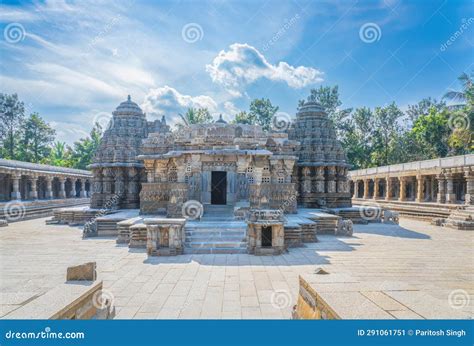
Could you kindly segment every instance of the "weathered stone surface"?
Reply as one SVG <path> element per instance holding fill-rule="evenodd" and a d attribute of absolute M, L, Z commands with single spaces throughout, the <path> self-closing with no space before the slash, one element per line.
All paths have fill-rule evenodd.
<path fill-rule="evenodd" d="M 338 219 L 338 225 L 336 235 L 348 236 L 352 236 L 353 232 L 353 224 L 351 220 L 344 220 L 340 219 L 339 221 Z"/>
<path fill-rule="evenodd" d="M 96 280 L 97 276 L 96 267 L 96 262 L 89 262 L 87 263 L 67 268 L 67 276 L 66 281 L 92 281 Z"/>

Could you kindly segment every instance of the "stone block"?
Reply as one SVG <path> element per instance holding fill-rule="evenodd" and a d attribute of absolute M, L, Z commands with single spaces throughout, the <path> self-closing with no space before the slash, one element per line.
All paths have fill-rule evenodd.
<path fill-rule="evenodd" d="M 96 280 L 97 276 L 96 267 L 96 262 L 90 262 L 76 266 L 68 267 L 67 270 L 67 281 L 92 281 Z"/>

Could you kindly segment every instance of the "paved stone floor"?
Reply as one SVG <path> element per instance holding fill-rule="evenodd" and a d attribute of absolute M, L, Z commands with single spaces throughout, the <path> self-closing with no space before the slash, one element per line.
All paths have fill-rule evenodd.
<path fill-rule="evenodd" d="M 130 250 L 125 246 L 116 245 L 113 238 L 93 238 L 82 240 L 80 228 L 45 224 L 45 218 L 10 224 L 0 230 L 0 299 L 2 316 L 34 297 L 65 281 L 66 267 L 90 261 L 97 261 L 99 275 L 104 281 L 104 287 L 114 296 L 118 318 L 154 319 L 165 318 L 290 318 L 292 306 L 296 303 L 298 288 L 298 274 L 313 273 L 318 266 L 333 273 L 343 272 L 364 280 L 399 282 L 407 283 L 439 299 L 446 299 L 453 290 L 467 292 L 470 303 L 462 309 L 472 313 L 474 290 L 474 233 L 437 227 L 424 222 L 402 219 L 400 226 L 379 224 L 355 225 L 354 237 L 348 238 L 327 235 L 319 236 L 320 243 L 308 244 L 305 248 L 290 249 L 289 253 L 273 257 L 258 257 L 246 255 L 187 255 L 163 258 L 147 258 L 144 250 Z M 441 310 L 439 318 L 444 317 Z"/>

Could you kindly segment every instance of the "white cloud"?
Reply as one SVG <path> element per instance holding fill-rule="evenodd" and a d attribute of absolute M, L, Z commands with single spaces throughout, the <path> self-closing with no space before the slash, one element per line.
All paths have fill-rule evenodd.
<path fill-rule="evenodd" d="M 166 116 L 167 121 L 171 124 L 175 124 L 179 118 L 179 113 L 183 114 L 188 107 L 199 108 L 207 108 L 211 114 L 216 112 L 218 107 L 214 99 L 209 96 L 204 95 L 192 96 L 182 94 L 172 87 L 165 86 L 158 88 L 149 90 L 142 105 L 141 106 L 144 112 L 153 116 L 167 115 Z"/>
<path fill-rule="evenodd" d="M 223 107 L 224 105 L 225 113 L 231 115 L 235 115 L 241 111 L 240 109 L 235 106 L 232 102 L 229 101 L 225 101 Z"/>
<path fill-rule="evenodd" d="M 281 81 L 293 88 L 301 88 L 314 83 L 322 82 L 322 72 L 314 68 L 302 66 L 294 67 L 283 61 L 275 65 L 270 64 L 266 59 L 256 48 L 247 44 L 233 43 L 228 51 L 223 50 L 216 56 L 211 64 L 206 65 L 206 69 L 214 82 L 223 86 L 234 96 L 241 96 L 243 87 L 261 78 L 265 78 L 274 81 Z"/>

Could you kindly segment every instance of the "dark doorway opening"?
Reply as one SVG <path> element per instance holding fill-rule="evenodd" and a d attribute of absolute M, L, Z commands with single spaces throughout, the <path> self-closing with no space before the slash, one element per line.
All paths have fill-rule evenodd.
<path fill-rule="evenodd" d="M 262 229 L 262 247 L 272 247 L 272 227 L 270 226 L 263 226 Z"/>
<path fill-rule="evenodd" d="M 226 204 L 226 200 L 227 180 L 227 176 L 226 172 L 218 171 L 213 171 L 211 177 L 211 204 L 224 205 Z"/>

